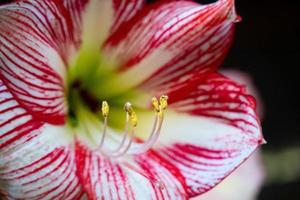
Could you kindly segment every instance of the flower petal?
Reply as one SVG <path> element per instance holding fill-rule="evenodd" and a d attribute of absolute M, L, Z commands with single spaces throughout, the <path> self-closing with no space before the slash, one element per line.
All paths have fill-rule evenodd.
<path fill-rule="evenodd" d="M 68 73 L 68 79 L 70 83 L 79 79 L 86 79 L 86 77 L 90 77 L 93 72 L 97 71 L 97 68 L 101 65 L 102 57 L 100 50 L 108 36 L 124 23 L 132 18 L 140 9 L 144 4 L 144 0 L 63 0 L 65 6 L 73 21 L 73 25 L 75 28 L 75 43 L 77 48 L 74 55 L 70 61 L 70 67 Z"/>
<path fill-rule="evenodd" d="M 179 169 L 182 174 L 185 178 L 189 197 L 203 193 L 212 188 L 250 156 L 259 145 L 263 143 L 263 138 L 261 132 L 260 123 L 255 111 L 255 103 L 253 98 L 246 94 L 245 88 L 219 74 L 202 75 L 194 74 L 187 79 L 181 79 L 176 83 L 177 87 L 169 88 L 162 92 L 169 96 L 172 111 L 167 114 L 166 119 L 160 140 L 164 147 L 158 147 L 158 153 Z"/>
<path fill-rule="evenodd" d="M 111 28 L 111 33 L 114 33 L 120 27 L 131 19 L 143 8 L 145 4 L 145 0 L 113 0 L 114 8 L 115 12 L 114 17 L 114 21 Z"/>
<path fill-rule="evenodd" d="M 88 4 L 89 0 L 63 0 L 63 4 L 67 11 L 70 15 L 71 17 L 71 21 L 74 31 L 74 42 L 78 48 L 81 42 L 82 32 L 82 16 Z"/>
<path fill-rule="evenodd" d="M 105 40 L 109 33 L 113 33 L 124 23 L 129 20 L 142 8 L 144 4 L 144 0 L 108 0 L 104 1 L 92 0 L 63 0 L 64 5 L 68 13 L 70 13 L 73 25 L 75 29 L 76 40 L 79 45 L 81 41 L 97 47 L 95 48 L 99 49 L 103 41 Z"/>
<path fill-rule="evenodd" d="M 28 0 L 6 5 L 0 7 L 0 76 L 7 88 L 22 106 L 41 120 L 55 124 L 63 124 L 66 111 L 64 93 L 64 79 L 66 70 L 65 65 L 68 55 L 68 45 L 72 42 L 71 27 L 69 23 L 70 19 L 61 5 L 52 1 L 38 1 Z"/>
<path fill-rule="evenodd" d="M 135 17 L 127 23 L 124 24 L 116 33 L 111 35 L 106 44 L 104 50 L 106 57 L 120 62 L 121 66 L 120 81 L 127 87 L 131 87 L 146 81 L 146 85 L 153 84 L 162 84 L 171 80 L 175 80 L 184 74 L 196 69 L 203 72 L 214 70 L 221 62 L 230 45 L 233 34 L 233 22 L 236 17 L 234 10 L 233 0 L 221 0 L 215 3 L 207 5 L 200 5 L 190 1 L 166 2 L 165 1 L 157 3 L 145 8 Z"/>
<path fill-rule="evenodd" d="M 34 120 L 32 116 L 18 104 L 0 80 L 0 194 L 9 199 L 75 199 L 82 195 L 82 191 L 76 173 L 75 157 L 74 152 L 70 146 L 71 142 L 70 138 L 63 128 L 44 124 L 38 120 Z"/>
<path fill-rule="evenodd" d="M 113 200 L 140 199 L 148 200 L 161 199 L 186 199 L 184 188 L 180 180 L 180 173 L 175 174 L 177 169 L 171 165 L 167 165 L 167 162 L 162 164 L 162 159 L 153 152 L 147 155 L 141 155 L 130 158 L 126 158 L 121 160 L 113 160 L 108 157 L 102 156 L 100 152 L 95 152 L 91 151 L 82 144 L 78 143 L 76 152 L 79 175 L 87 193 L 88 198 L 92 200 L 97 199 Z M 179 174 L 179 177 L 174 176 Z"/>

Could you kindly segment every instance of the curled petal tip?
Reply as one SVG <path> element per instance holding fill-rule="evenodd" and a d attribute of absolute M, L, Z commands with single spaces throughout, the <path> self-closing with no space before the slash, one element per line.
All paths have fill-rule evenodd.
<path fill-rule="evenodd" d="M 242 21 L 242 17 L 239 15 L 238 15 L 236 10 L 235 3 L 236 2 L 232 1 L 232 5 L 231 5 L 232 7 L 228 15 L 228 17 L 231 21 L 232 19 L 232 22 L 237 23 Z"/>
<path fill-rule="evenodd" d="M 269 143 L 263 138 L 258 140 L 258 145 L 263 145 Z"/>
<path fill-rule="evenodd" d="M 241 22 L 242 21 L 242 17 L 240 15 L 236 15 L 235 19 L 234 20 L 235 23 Z"/>
<path fill-rule="evenodd" d="M 261 142 L 261 144 L 267 144 L 268 142 L 263 138 Z"/>

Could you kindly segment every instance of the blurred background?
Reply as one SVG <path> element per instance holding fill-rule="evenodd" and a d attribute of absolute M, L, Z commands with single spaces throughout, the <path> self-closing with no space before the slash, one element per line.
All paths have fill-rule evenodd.
<path fill-rule="evenodd" d="M 255 198 L 259 200 L 281 200 L 285 199 L 294 200 L 300 200 L 300 112 L 298 103 L 300 103 L 298 96 L 300 78 L 299 74 L 300 62 L 300 39 L 300 9 L 299 2 L 294 0 L 236 0 L 236 5 L 237 13 L 242 16 L 242 21 L 236 25 L 236 33 L 234 43 L 224 64 L 222 69 L 234 69 L 245 72 L 246 76 L 251 77 L 252 81 L 260 95 L 264 106 L 263 125 L 264 136 L 268 143 L 262 147 L 261 156 L 265 178 L 262 184 L 262 187 L 257 189 L 257 194 Z M 239 181 L 248 188 L 247 183 L 251 184 L 247 177 L 256 175 L 254 171 L 245 170 Z M 233 192 L 240 193 L 238 199 L 243 200 L 243 190 L 236 186 L 232 191 L 227 190 L 227 193 Z M 214 2 L 210 0 L 198 0 L 201 4 Z M 226 191 L 221 199 L 233 200 L 233 197 L 225 198 Z M 10 1 L 0 0 L 0 4 Z M 224 190 L 226 190 L 226 186 L 220 185 Z M 155 0 L 147 0 L 150 4 Z M 207 198 L 211 200 L 221 200 L 217 199 Z M 249 167 L 251 167 L 249 163 L 245 163 Z"/>

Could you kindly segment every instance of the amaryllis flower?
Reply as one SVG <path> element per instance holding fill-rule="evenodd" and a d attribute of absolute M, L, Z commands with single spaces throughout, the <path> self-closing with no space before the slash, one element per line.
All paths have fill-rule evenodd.
<path fill-rule="evenodd" d="M 247 94 L 244 87 L 227 78 L 216 71 L 230 46 L 237 17 L 235 13 L 233 0 L 221 0 L 208 5 L 200 5 L 190 1 L 161 1 L 147 6 L 141 0 L 23 0 L 0 7 L 0 174 L 0 193 L 7 199 L 145 199 L 186 199 L 203 193 L 209 190 L 221 181 L 250 156 L 263 141 L 260 125 L 255 109 L 255 100 Z"/>

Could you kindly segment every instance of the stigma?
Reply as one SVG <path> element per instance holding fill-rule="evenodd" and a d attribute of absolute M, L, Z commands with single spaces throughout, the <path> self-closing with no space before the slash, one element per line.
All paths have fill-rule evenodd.
<path fill-rule="evenodd" d="M 155 117 L 154 119 L 153 126 L 149 135 L 147 139 L 141 143 L 136 143 L 133 145 L 135 137 L 135 130 L 138 125 L 138 118 L 136 113 L 131 103 L 127 101 L 124 106 L 124 110 L 126 114 L 125 125 L 123 134 L 120 142 L 115 149 L 110 149 L 105 146 L 105 141 L 108 135 L 107 130 L 108 125 L 109 109 L 109 104 L 105 101 L 102 102 L 102 106 L 101 110 L 104 123 L 99 145 L 97 149 L 107 156 L 116 158 L 121 157 L 125 155 L 139 154 L 147 152 L 158 140 L 161 132 L 162 126 L 164 119 L 164 113 L 167 108 L 168 104 L 168 96 L 163 95 L 158 99 L 155 97 L 152 98 L 152 105 L 154 112 Z"/>

